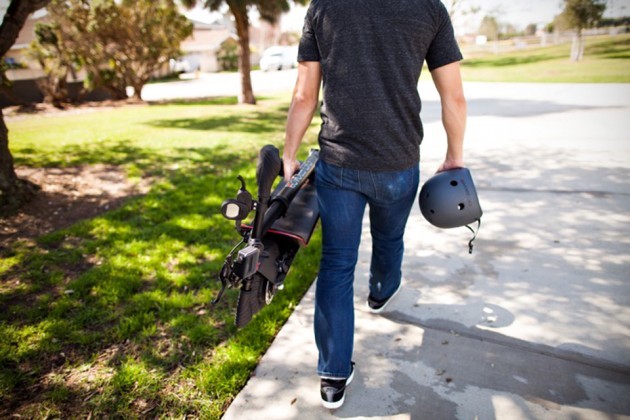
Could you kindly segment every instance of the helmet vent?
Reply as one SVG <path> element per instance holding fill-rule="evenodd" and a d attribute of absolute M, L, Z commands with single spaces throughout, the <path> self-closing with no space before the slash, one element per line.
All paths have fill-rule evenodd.
<path fill-rule="evenodd" d="M 452 180 L 450 183 L 451 186 L 456 187 L 458 184 L 459 183 L 455 180 Z"/>
<path fill-rule="evenodd" d="M 430 211 L 431 214 L 434 214 L 435 212 L 432 208 Z"/>
<path fill-rule="evenodd" d="M 464 209 L 465 208 L 465 204 L 463 203 L 459 203 L 457 207 L 460 211 Z"/>

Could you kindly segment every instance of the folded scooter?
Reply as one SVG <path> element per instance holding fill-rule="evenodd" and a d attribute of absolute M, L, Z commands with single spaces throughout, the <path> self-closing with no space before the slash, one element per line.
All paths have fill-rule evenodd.
<path fill-rule="evenodd" d="M 273 183 L 281 173 L 282 163 L 278 149 L 271 145 L 266 145 L 260 150 L 256 173 L 258 192 L 258 197 L 256 201 L 247 189 L 244 179 L 239 175 L 241 186 L 234 199 L 229 199 L 223 202 L 221 209 L 223 216 L 235 222 L 235 226 L 242 239 L 227 256 L 219 275 L 222 286 L 220 291 L 213 303 L 219 302 L 226 288 L 240 288 L 236 314 L 236 327 L 242 327 L 249 323 L 254 315 L 270 302 L 277 291 L 282 289 L 285 278 L 300 247 L 308 244 L 319 217 L 316 190 L 313 182 L 308 182 L 313 176 L 315 167 L 319 154 L 318 150 L 312 150 L 306 160 L 301 164 L 298 172 L 286 183 L 283 179 L 272 192 Z M 250 225 L 242 223 L 253 210 L 254 216 Z"/>

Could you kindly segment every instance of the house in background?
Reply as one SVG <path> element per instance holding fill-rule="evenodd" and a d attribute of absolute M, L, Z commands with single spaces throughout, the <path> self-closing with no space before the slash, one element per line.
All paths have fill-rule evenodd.
<path fill-rule="evenodd" d="M 43 76 L 43 71 L 37 62 L 29 58 L 26 52 L 29 46 L 35 39 L 35 26 L 39 23 L 48 22 L 48 17 L 45 9 L 41 9 L 28 17 L 14 44 L 9 50 L 4 57 L 5 62 L 9 63 L 9 69 L 6 76 L 11 80 L 16 80 L 35 79 Z M 0 16 L 4 17 L 5 10 L 0 10 Z"/>
<path fill-rule="evenodd" d="M 226 43 L 236 42 L 237 38 L 232 28 L 223 22 L 215 22 L 209 24 L 197 21 L 191 20 L 194 26 L 192 35 L 181 43 L 182 57 L 176 61 L 176 64 L 181 64 L 181 68 L 175 70 L 189 72 L 195 71 L 208 72 L 216 72 L 221 70 L 220 64 L 217 56 L 222 46 Z"/>
<path fill-rule="evenodd" d="M 35 27 L 39 22 L 48 22 L 48 17 L 45 9 L 41 9 L 28 17 L 15 42 L 2 59 L 8 66 L 5 75 L 11 82 L 11 88 L 0 90 L 0 107 L 4 107 L 14 105 L 21 105 L 27 103 L 42 102 L 44 97 L 38 86 L 36 81 L 44 76 L 44 72 L 38 62 L 29 57 L 27 53 L 29 46 L 35 39 Z M 0 6 L 0 19 L 3 19 L 8 6 L 3 3 Z M 70 90 L 74 87 L 69 86 Z"/>
<path fill-rule="evenodd" d="M 222 47 L 237 45 L 238 40 L 233 22 L 229 15 L 225 15 L 222 19 L 209 23 L 205 23 L 188 18 L 194 26 L 192 35 L 181 43 L 181 49 L 183 56 L 171 64 L 172 67 L 179 67 L 178 71 L 186 71 L 217 72 L 223 70 L 220 60 Z M 279 25 L 272 25 L 264 21 L 260 21 L 250 27 L 250 60 L 253 65 L 259 64 L 264 50 L 281 42 L 281 33 Z"/>
<path fill-rule="evenodd" d="M 163 69 L 156 73 L 156 77 L 164 76 L 171 72 L 217 72 L 223 70 L 219 58 L 222 47 L 236 48 L 238 42 L 232 16 L 228 13 L 221 18 L 210 23 L 205 23 L 189 18 L 193 25 L 193 34 L 182 42 L 180 49 L 182 53 L 182 57 L 174 57 Z M 28 57 L 27 52 L 30 43 L 35 40 L 34 30 L 37 23 L 48 21 L 47 11 L 43 8 L 29 16 L 16 41 L 3 59 L 10 65 L 10 69 L 6 72 L 7 78 L 14 83 L 8 95 L 0 91 L 0 107 L 29 102 L 41 102 L 44 98 L 35 81 L 45 75 L 37 62 Z M 250 26 L 251 65 L 257 65 L 265 49 L 282 42 L 280 24 L 272 25 L 262 20 Z M 77 80 L 69 80 L 69 87 L 79 92 L 84 76 L 83 72 L 79 72 Z M 0 1 L 0 22 L 3 18 L 8 6 L 5 1 Z M 96 96 L 91 95 L 91 100 L 100 100 L 102 93 Z"/>

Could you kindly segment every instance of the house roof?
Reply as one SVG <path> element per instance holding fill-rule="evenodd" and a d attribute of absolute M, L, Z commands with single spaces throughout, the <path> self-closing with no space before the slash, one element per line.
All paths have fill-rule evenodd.
<path fill-rule="evenodd" d="M 228 39 L 236 39 L 235 35 L 227 28 L 218 29 L 206 28 L 196 28 L 194 30 L 192 35 L 181 43 L 181 50 L 186 52 L 215 50 L 219 48 L 222 43 Z"/>

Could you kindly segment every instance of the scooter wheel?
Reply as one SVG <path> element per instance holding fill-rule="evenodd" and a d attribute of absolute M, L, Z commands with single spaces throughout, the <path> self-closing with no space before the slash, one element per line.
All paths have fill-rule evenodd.
<path fill-rule="evenodd" d="M 235 322 L 237 327 L 243 327 L 249 323 L 254 315 L 262 309 L 267 304 L 272 300 L 274 292 L 272 284 L 263 276 L 257 273 L 253 275 L 250 279 L 244 282 L 240 290 L 237 306 L 236 318 Z"/>

